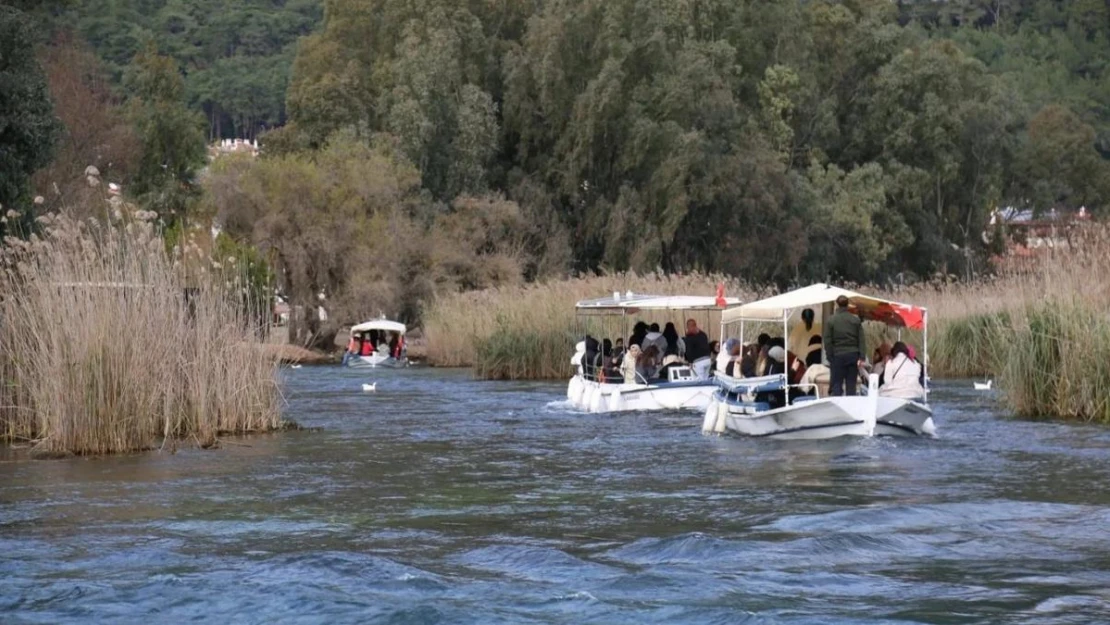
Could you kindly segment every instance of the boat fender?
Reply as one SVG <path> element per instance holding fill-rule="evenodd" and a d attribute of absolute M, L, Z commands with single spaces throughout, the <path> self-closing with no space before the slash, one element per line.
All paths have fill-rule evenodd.
<path fill-rule="evenodd" d="M 599 384 L 598 386 L 591 390 L 588 407 L 589 412 L 594 413 L 602 412 L 603 405 L 602 403 L 603 395 Z"/>
<path fill-rule="evenodd" d="M 713 432 L 720 434 L 726 432 L 727 426 L 728 406 L 726 402 L 717 401 L 717 417 Z"/>
<path fill-rule="evenodd" d="M 702 432 L 704 434 L 708 434 L 713 432 L 716 424 L 717 416 L 717 402 L 715 398 L 712 398 L 708 405 L 703 419 Z"/>
<path fill-rule="evenodd" d="M 619 389 L 614 389 L 609 398 L 609 410 L 613 412 L 619 411 L 623 409 L 622 395 Z"/>
<path fill-rule="evenodd" d="M 879 378 L 878 374 L 872 373 L 868 375 L 868 389 L 867 393 L 868 409 L 868 414 L 866 420 L 866 425 L 868 428 L 868 436 L 874 436 L 877 420 L 879 396 Z"/>
<path fill-rule="evenodd" d="M 578 376 L 574 376 L 568 384 L 567 397 L 568 401 L 572 404 L 577 404 L 583 389 L 583 380 Z"/>

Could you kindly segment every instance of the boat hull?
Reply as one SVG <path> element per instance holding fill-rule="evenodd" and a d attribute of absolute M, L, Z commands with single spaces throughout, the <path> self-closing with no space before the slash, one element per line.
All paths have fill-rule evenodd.
<path fill-rule="evenodd" d="M 345 360 L 346 366 L 353 368 L 403 368 L 408 366 L 408 362 L 406 358 L 398 359 L 388 356 L 379 356 L 377 353 L 369 356 L 348 356 Z"/>
<path fill-rule="evenodd" d="M 715 394 L 706 410 L 706 417 L 703 426 L 703 431 L 721 433 L 728 431 L 747 436 L 781 439 L 823 439 L 844 436 L 934 436 L 936 430 L 931 411 L 926 405 L 910 400 L 881 397 L 854 396 L 850 397 L 829 397 L 796 403 L 787 407 L 763 411 L 754 411 L 747 405 L 723 399 L 720 394 Z"/>
<path fill-rule="evenodd" d="M 576 375 L 568 384 L 568 400 L 575 409 L 593 413 L 665 410 L 690 410 L 700 412 L 706 410 L 717 388 L 715 384 L 709 381 L 683 382 L 667 382 L 656 384 L 611 384 L 588 380 Z"/>

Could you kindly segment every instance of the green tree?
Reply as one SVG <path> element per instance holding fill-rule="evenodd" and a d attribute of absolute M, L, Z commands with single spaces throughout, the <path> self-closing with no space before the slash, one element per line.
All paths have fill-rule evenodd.
<path fill-rule="evenodd" d="M 60 124 L 54 114 L 45 76 L 34 54 L 35 43 L 31 20 L 23 13 L 11 7 L 0 5 L 0 204 L 11 209 L 26 198 L 28 180 L 33 171 L 50 162 L 60 130 Z"/>
<path fill-rule="evenodd" d="M 197 169 L 205 162 L 206 150 L 203 129 L 204 121 L 197 112 L 189 110 L 184 104 L 184 82 L 176 62 L 172 58 L 160 55 L 151 44 L 135 57 L 126 82 L 127 93 L 130 99 L 130 114 L 141 145 L 142 155 L 135 174 L 131 191 L 149 207 L 169 221 L 181 218 L 198 191 L 194 180 Z"/>

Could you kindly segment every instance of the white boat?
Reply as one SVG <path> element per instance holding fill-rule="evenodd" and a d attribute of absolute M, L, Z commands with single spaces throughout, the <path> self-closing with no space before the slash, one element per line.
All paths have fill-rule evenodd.
<path fill-rule="evenodd" d="M 350 329 L 350 340 L 347 351 L 344 353 L 343 362 L 346 366 L 358 368 L 401 368 L 409 366 L 405 336 L 407 329 L 403 323 L 386 319 L 384 317 L 356 325 Z"/>
<path fill-rule="evenodd" d="M 669 367 L 663 379 L 645 380 L 638 375 L 635 383 L 625 383 L 623 378 L 609 379 L 600 371 L 586 364 L 586 343 L 579 342 L 571 362 L 577 371 L 568 384 L 567 399 L 577 409 L 594 413 L 628 411 L 671 410 L 692 410 L 700 413 L 706 409 L 717 387 L 709 377 L 709 357 L 703 358 L 694 363 Z M 626 336 L 634 319 L 641 314 L 663 317 L 670 316 L 682 323 L 688 318 L 706 318 L 706 327 L 711 327 L 710 317 L 718 316 L 729 307 L 739 305 L 738 298 L 724 298 L 720 288 L 718 297 L 688 296 L 655 296 L 614 293 L 612 297 L 581 301 L 576 304 L 576 317 L 578 326 L 608 326 L 610 335 L 619 332 Z"/>
<path fill-rule="evenodd" d="M 922 397 L 915 399 L 884 397 L 880 391 L 878 375 L 870 374 L 865 395 L 845 396 L 822 396 L 819 384 L 789 385 L 786 373 L 752 378 L 739 378 L 717 375 L 717 389 L 705 412 L 703 431 L 707 433 L 732 432 L 747 436 L 783 439 L 822 439 L 843 436 L 933 436 L 936 431 L 928 401 L 927 379 L 924 385 Z M 852 301 L 851 309 L 863 319 L 883 323 L 895 328 L 919 329 L 924 331 L 924 347 L 927 362 L 927 311 L 923 308 L 888 301 L 822 284 L 818 284 L 732 309 L 722 316 L 722 326 L 737 322 L 741 323 L 741 342 L 744 322 L 783 323 L 784 336 L 789 336 L 786 326 L 794 313 L 808 306 L 828 311 L 838 296 L 845 295 Z M 759 401 L 761 394 L 778 393 L 787 398 L 793 395 L 791 391 L 811 393 L 788 399 L 783 407 L 773 408 L 765 401 Z"/>

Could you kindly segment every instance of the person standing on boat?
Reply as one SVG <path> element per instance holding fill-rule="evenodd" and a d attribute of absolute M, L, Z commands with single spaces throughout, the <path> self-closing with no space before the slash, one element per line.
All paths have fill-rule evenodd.
<path fill-rule="evenodd" d="M 684 341 L 685 345 L 686 358 L 689 362 L 693 363 L 710 355 L 710 346 L 708 336 L 703 331 L 698 328 L 697 322 L 693 319 L 686 320 L 686 333 Z"/>
<path fill-rule="evenodd" d="M 837 310 L 823 327 L 823 342 L 830 365 L 830 396 L 855 395 L 859 368 L 863 363 L 863 356 L 866 352 L 864 332 L 860 318 L 849 310 L 850 299 L 842 294 L 836 299 Z"/>
<path fill-rule="evenodd" d="M 621 365 L 621 373 L 626 384 L 633 384 L 637 382 L 636 378 L 637 370 L 637 361 L 641 354 L 641 350 L 638 344 L 631 344 L 624 356 Z"/>
<path fill-rule="evenodd" d="M 632 335 L 629 337 L 627 347 L 631 347 L 632 345 L 641 346 L 642 343 L 648 332 L 648 326 L 646 322 L 638 321 L 634 326 Z"/>

